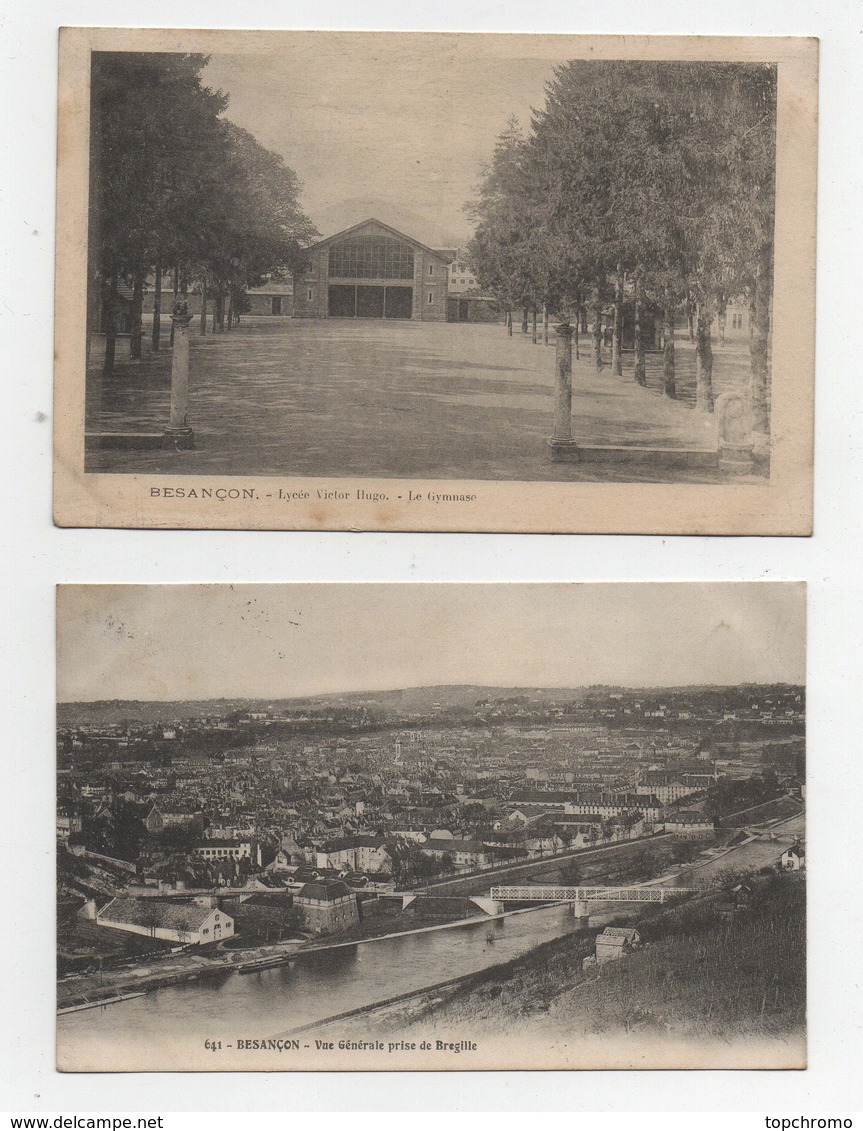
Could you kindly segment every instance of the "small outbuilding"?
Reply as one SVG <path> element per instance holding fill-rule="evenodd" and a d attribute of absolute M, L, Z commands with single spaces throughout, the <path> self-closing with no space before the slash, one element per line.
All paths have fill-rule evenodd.
<path fill-rule="evenodd" d="M 641 946 L 641 940 L 639 932 L 635 928 L 607 927 L 596 937 L 596 961 L 598 965 L 621 959 Z"/>
<path fill-rule="evenodd" d="M 783 871 L 800 871 L 805 870 L 805 853 L 802 845 L 799 842 L 792 845 L 783 852 L 780 858 L 780 865 Z"/>

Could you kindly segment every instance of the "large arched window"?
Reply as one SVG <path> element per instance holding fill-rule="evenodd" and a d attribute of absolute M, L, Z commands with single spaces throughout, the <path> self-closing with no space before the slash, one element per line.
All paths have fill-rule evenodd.
<path fill-rule="evenodd" d="M 389 237 L 377 236 L 352 236 L 331 246 L 329 252 L 329 278 L 364 279 L 412 279 L 414 271 L 414 250 L 410 245 Z"/>

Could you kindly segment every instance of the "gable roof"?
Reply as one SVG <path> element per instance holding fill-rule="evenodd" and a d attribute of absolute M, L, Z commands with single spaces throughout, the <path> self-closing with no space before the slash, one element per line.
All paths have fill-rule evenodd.
<path fill-rule="evenodd" d="M 448 264 L 451 260 L 446 252 L 433 249 L 410 236 L 374 218 L 370 217 L 351 227 L 325 238 L 305 249 L 308 252 L 313 252 L 352 235 L 356 234 L 369 225 L 375 225 L 399 240 L 406 242 L 415 248 L 429 253 Z"/>
<path fill-rule="evenodd" d="M 198 930 L 217 909 L 198 904 L 186 903 L 180 904 L 118 897 L 114 899 L 98 912 L 98 919 L 149 927 L 154 926 L 172 929 Z M 154 925 L 151 919 L 154 909 L 158 909 L 159 922 Z"/>

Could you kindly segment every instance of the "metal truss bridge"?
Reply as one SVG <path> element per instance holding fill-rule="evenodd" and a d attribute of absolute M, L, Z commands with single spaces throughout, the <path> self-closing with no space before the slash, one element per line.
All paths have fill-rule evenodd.
<path fill-rule="evenodd" d="M 522 885 L 491 887 L 490 898 L 500 901 L 585 902 L 609 902 L 664 903 L 671 895 L 692 894 L 702 892 L 702 888 L 652 886 L 648 887 L 631 886 L 627 887 L 598 887 Z"/>
<path fill-rule="evenodd" d="M 505 901 L 572 902 L 574 916 L 587 919 L 589 912 L 589 903 L 663 903 L 672 896 L 702 893 L 703 888 L 652 886 L 596 887 L 537 885 L 491 887 L 490 898 L 496 904 L 501 904 Z"/>

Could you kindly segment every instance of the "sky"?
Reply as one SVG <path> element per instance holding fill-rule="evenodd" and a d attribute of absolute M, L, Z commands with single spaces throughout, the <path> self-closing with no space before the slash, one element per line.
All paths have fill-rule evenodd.
<path fill-rule="evenodd" d="M 326 693 L 471 683 L 495 687 L 576 687 L 607 683 L 636 687 L 781 682 L 805 682 L 805 593 L 801 583 L 464 584 L 399 584 L 152 586 L 61 586 L 58 590 L 58 702 L 112 699 L 177 700 L 224 697 L 273 699 Z"/>
<path fill-rule="evenodd" d="M 472 227 L 462 208 L 475 194 L 482 166 L 492 156 L 495 140 L 514 113 L 527 128 L 532 107 L 541 108 L 545 103 L 544 89 L 562 55 L 556 37 L 373 34 L 297 33 L 282 39 L 278 53 L 213 54 L 203 76 L 204 83 L 231 95 L 226 117 L 250 131 L 262 145 L 281 154 L 305 184 L 300 203 L 325 236 L 366 218 L 361 208 L 385 202 L 398 214 L 411 212 L 429 224 L 430 233 L 406 233 L 445 245 L 469 237 Z"/>

